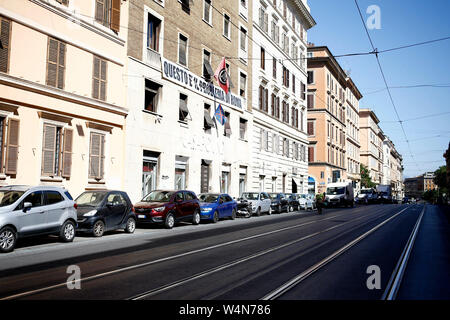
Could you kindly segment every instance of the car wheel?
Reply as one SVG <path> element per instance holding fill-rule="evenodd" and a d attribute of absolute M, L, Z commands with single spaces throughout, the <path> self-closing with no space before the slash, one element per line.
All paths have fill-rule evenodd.
<path fill-rule="evenodd" d="M 268 215 L 271 215 L 272 213 L 272 207 L 269 207 Z"/>
<path fill-rule="evenodd" d="M 258 216 L 258 218 L 261 214 L 261 210 L 259 206 L 256 212 L 256 216 Z"/>
<path fill-rule="evenodd" d="M 64 242 L 72 242 L 75 236 L 75 224 L 73 221 L 67 220 L 63 225 L 60 231 L 60 233 L 59 238 Z"/>
<path fill-rule="evenodd" d="M 105 225 L 103 221 L 99 220 L 98 221 L 94 223 L 92 233 L 94 237 L 102 237 L 104 233 L 105 229 Z"/>
<path fill-rule="evenodd" d="M 175 219 L 172 213 L 170 213 L 166 215 L 165 221 L 164 226 L 165 224 L 165 228 L 170 229 L 172 229 L 174 227 L 175 223 Z"/>
<path fill-rule="evenodd" d="M 231 217 L 231 220 L 235 220 L 236 216 L 236 209 L 233 209 L 232 212 L 230 219 Z"/>
<path fill-rule="evenodd" d="M 193 215 L 193 219 L 192 222 L 194 225 L 198 225 L 199 224 L 201 219 L 200 214 L 198 211 L 195 211 Z"/>
<path fill-rule="evenodd" d="M 136 222 L 134 218 L 130 217 L 127 221 L 126 226 L 126 228 L 124 229 L 126 233 L 134 233 L 134 232 L 136 228 Z"/>
<path fill-rule="evenodd" d="M 2 253 L 6 253 L 11 252 L 14 250 L 16 243 L 17 239 L 17 235 L 15 231 L 10 227 L 5 227 L 0 230 L 0 252 Z"/>
<path fill-rule="evenodd" d="M 282 213 L 282 209 L 281 205 L 279 205 L 277 210 L 278 212 L 277 213 L 281 214 Z"/>
<path fill-rule="evenodd" d="M 212 222 L 213 220 L 213 223 L 217 223 L 219 219 L 219 216 L 217 211 L 215 212 L 214 213 L 213 218 Z"/>
<path fill-rule="evenodd" d="M 289 212 L 293 212 L 294 210 L 293 206 L 289 206 Z"/>

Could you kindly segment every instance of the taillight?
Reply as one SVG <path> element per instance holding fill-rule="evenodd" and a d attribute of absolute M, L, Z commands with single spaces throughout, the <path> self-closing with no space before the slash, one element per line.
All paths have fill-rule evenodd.
<path fill-rule="evenodd" d="M 135 209 L 133 205 L 131 208 L 131 210 L 134 214 L 135 213 Z"/>
<path fill-rule="evenodd" d="M 77 209 L 77 203 L 74 203 L 74 208 Z"/>

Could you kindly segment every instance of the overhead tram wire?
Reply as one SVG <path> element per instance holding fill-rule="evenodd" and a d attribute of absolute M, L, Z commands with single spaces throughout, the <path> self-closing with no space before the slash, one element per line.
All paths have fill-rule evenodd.
<path fill-rule="evenodd" d="M 398 122 L 400 125 L 409 149 L 411 159 L 415 160 L 414 157 L 409 140 L 406 134 L 406 132 L 403 125 L 403 121 L 401 120 L 396 106 L 394 101 L 388 84 L 382 67 L 377 53 L 375 55 L 379 69 L 386 87 L 390 100 L 395 112 Z M 372 48 L 373 52 L 378 52 L 373 42 L 366 25 L 360 8 L 357 0 L 354 0 L 356 6 L 362 23 Z M 417 163 L 418 162 L 415 162 L 417 169 L 420 169 Z"/>

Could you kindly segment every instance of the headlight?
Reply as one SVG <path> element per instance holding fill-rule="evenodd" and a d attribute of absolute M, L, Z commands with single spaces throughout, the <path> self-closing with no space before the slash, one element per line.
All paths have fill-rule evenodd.
<path fill-rule="evenodd" d="M 201 208 L 201 212 L 210 212 L 212 209 L 213 208 Z"/>
<path fill-rule="evenodd" d="M 157 212 L 161 212 L 166 208 L 164 207 L 156 207 L 158 208 L 153 208 L 152 211 Z"/>
<path fill-rule="evenodd" d="M 94 216 L 97 212 L 97 210 L 92 210 L 88 212 L 83 215 L 85 217 L 89 217 Z"/>

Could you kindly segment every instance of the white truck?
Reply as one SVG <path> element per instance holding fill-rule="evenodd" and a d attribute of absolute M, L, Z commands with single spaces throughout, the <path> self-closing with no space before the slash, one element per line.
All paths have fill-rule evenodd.
<path fill-rule="evenodd" d="M 336 183 L 332 183 L 328 184 L 326 194 L 325 202 L 327 206 L 349 206 L 354 207 L 354 191 L 352 182 L 338 182 Z"/>

